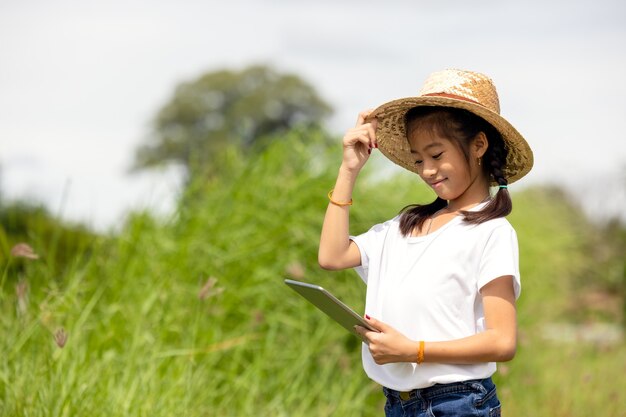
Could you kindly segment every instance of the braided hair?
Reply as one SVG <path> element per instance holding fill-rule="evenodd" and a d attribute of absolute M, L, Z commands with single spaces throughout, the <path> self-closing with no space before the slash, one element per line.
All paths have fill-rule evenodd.
<path fill-rule="evenodd" d="M 414 108 L 408 111 L 405 117 L 406 132 L 416 128 L 424 128 L 433 130 L 457 144 L 463 152 L 468 163 L 470 158 L 469 146 L 472 140 L 480 131 L 487 135 L 488 147 L 481 159 L 481 166 L 485 175 L 500 186 L 506 186 L 508 183 L 504 173 L 508 151 L 502 137 L 496 129 L 481 118 L 468 111 L 461 109 L 423 106 Z M 507 187 L 499 187 L 494 197 L 479 211 L 461 211 L 464 221 L 471 224 L 478 224 L 493 219 L 507 216 L 512 210 L 512 203 Z M 416 204 L 404 207 L 400 212 L 400 231 L 405 236 L 410 235 L 414 229 L 420 230 L 428 218 L 443 208 L 447 206 L 447 201 L 437 197 L 432 203 L 423 205 Z"/>

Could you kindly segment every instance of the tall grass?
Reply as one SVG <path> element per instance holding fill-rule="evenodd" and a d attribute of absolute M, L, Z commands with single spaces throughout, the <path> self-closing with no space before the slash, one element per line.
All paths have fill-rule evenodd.
<path fill-rule="evenodd" d="M 28 262 L 20 276 L 7 276 L 0 291 L 0 416 L 238 416 L 261 415 L 288 416 L 359 416 L 382 415 L 383 398 L 379 387 L 367 379 L 361 368 L 359 342 L 286 288 L 281 280 L 286 277 L 316 282 L 329 287 L 348 303 L 362 310 L 365 287 L 353 271 L 326 272 L 317 268 L 317 246 L 328 190 L 332 186 L 339 162 L 337 149 L 328 150 L 321 136 L 295 131 L 260 155 L 246 160 L 234 155 L 223 175 L 192 183 L 180 200 L 179 208 L 170 219 L 156 219 L 148 213 L 132 214 L 119 237 L 95 243 L 88 257 L 77 259 L 55 276 L 41 259 Z M 573 344 L 549 344 L 541 338 L 541 322 L 561 319 L 567 301 L 568 279 L 584 257 L 577 221 L 569 217 L 567 206 L 555 204 L 546 193 L 528 191 L 514 195 L 515 210 L 511 218 L 520 236 L 524 287 L 520 307 L 520 347 L 518 355 L 497 377 L 507 416 L 545 415 L 586 416 L 595 414 L 620 415 L 626 408 L 626 397 L 616 382 L 623 381 L 626 348 Z M 379 180 L 371 166 L 355 191 L 351 227 L 354 233 L 365 231 L 372 224 L 393 216 L 404 205 L 433 198 L 410 174 Z M 28 291 L 16 292 L 16 286 L 26 283 Z M 68 334 L 64 343 L 60 328 Z"/>

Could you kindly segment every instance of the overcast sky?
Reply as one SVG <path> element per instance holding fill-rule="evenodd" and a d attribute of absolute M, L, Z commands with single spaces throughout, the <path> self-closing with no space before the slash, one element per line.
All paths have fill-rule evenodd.
<path fill-rule="evenodd" d="M 535 168 L 518 186 L 547 182 L 561 184 L 585 197 L 590 209 L 619 214 L 626 203 L 626 105 L 626 2 L 616 0 L 582 1 L 491 1 L 471 2 L 444 0 L 422 1 L 285 0 L 177 1 L 154 0 L 62 1 L 0 0 L 0 191 L 5 198 L 26 198 L 44 202 L 54 213 L 104 229 L 116 224 L 128 210 L 146 206 L 165 212 L 172 204 L 178 183 L 176 172 L 127 175 L 135 147 L 146 137 L 152 116 L 171 96 L 177 83 L 194 79 L 204 72 L 225 68 L 239 69 L 254 63 L 272 64 L 280 72 L 295 72 L 312 84 L 336 110 L 327 127 L 338 135 L 353 124 L 358 111 L 397 98 L 415 95 L 429 72 L 452 67 L 483 71 L 493 78 L 500 94 L 502 114 L 524 135 L 535 153 Z"/>

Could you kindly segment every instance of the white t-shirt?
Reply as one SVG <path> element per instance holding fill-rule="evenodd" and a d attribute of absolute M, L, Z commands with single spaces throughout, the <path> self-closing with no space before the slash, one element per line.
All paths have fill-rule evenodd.
<path fill-rule="evenodd" d="M 375 225 L 368 232 L 352 238 L 361 251 L 361 266 L 354 268 L 367 285 L 366 305 L 365 310 L 368 315 L 390 325 L 412 340 L 447 341 L 474 335 L 484 330 L 484 314 L 480 289 L 489 282 L 501 276 L 510 275 L 514 277 L 515 297 L 518 298 L 521 290 L 517 237 L 513 228 L 505 218 L 494 219 L 477 225 L 464 223 L 460 214 L 432 233 L 419 237 L 403 237 L 399 229 L 399 216 L 382 224 Z M 403 391 L 431 386 L 437 383 L 448 383 L 489 377 L 496 371 L 496 363 L 484 363 L 465 365 L 426 363 L 396 363 L 376 365 L 367 347 L 363 343 L 362 356 L 364 369 L 371 379 L 388 388 Z M 480 210 L 482 204 L 471 210 Z"/>

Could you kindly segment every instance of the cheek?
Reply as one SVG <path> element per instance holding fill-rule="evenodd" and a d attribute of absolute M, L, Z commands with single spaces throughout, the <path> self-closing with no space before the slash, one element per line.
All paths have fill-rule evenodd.
<path fill-rule="evenodd" d="M 445 164 L 445 168 L 448 172 L 453 174 L 459 179 L 471 179 L 471 173 L 470 168 L 468 162 L 464 159 L 459 159 L 455 161 L 451 161 Z"/>
<path fill-rule="evenodd" d="M 447 175 L 457 177 L 457 178 L 463 174 L 464 170 L 459 167 L 457 162 L 451 161 L 449 162 L 445 162 L 440 165 L 439 170 Z"/>

